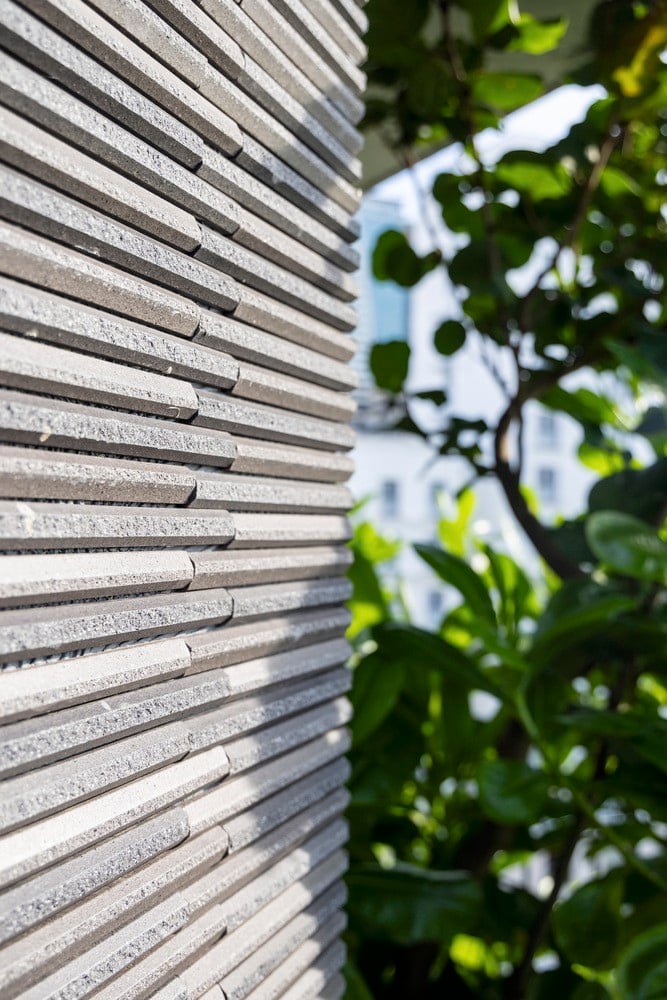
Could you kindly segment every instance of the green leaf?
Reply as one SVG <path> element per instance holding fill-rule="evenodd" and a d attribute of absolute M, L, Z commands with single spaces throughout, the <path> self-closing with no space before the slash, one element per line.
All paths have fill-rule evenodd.
<path fill-rule="evenodd" d="M 552 924 L 557 943 L 571 962 L 595 969 L 607 969 L 613 967 L 616 954 L 619 945 L 622 924 L 620 912 L 623 895 L 623 879 L 614 873 L 606 878 L 589 882 L 571 895 L 567 900 L 556 907 L 552 917 Z"/>
<path fill-rule="evenodd" d="M 358 926 L 366 936 L 408 945 L 424 941 L 436 941 L 441 945 L 459 933 L 468 933 L 473 930 L 480 916 L 482 897 L 480 886 L 465 872 L 425 870 L 409 864 L 398 864 L 390 869 L 383 869 L 379 865 L 365 864 L 351 867 L 347 881 L 350 896 L 348 906 L 352 927 Z"/>
<path fill-rule="evenodd" d="M 404 663 L 397 661 L 389 661 L 376 654 L 371 654 L 363 659 L 354 670 L 352 691 L 350 696 L 354 711 L 353 720 L 351 726 L 355 745 L 367 738 L 383 721 L 393 709 L 404 685 L 406 673 Z"/>
<path fill-rule="evenodd" d="M 499 759 L 485 762 L 480 767 L 478 777 L 480 805 L 486 815 L 497 822 L 513 825 L 525 825 L 533 823 L 542 816 L 547 800 L 548 782 L 543 773 L 532 769 L 525 762 Z"/>
<path fill-rule="evenodd" d="M 345 993 L 346 1000 L 374 1000 L 357 967 L 349 960 L 343 968 L 343 975 L 345 979 L 346 988 Z"/>
<path fill-rule="evenodd" d="M 442 322 L 434 334 L 434 346 L 439 353 L 445 356 L 450 356 L 457 352 L 464 344 L 466 337 L 466 331 L 464 327 L 460 322 L 450 320 Z"/>
<path fill-rule="evenodd" d="M 553 50 L 557 47 L 567 29 L 568 23 L 566 19 L 556 20 L 538 21 L 529 14 L 522 14 L 515 23 L 516 33 L 507 47 L 510 51 L 515 50 L 537 55 Z"/>
<path fill-rule="evenodd" d="M 543 84 L 540 76 L 528 74 L 491 72 L 478 76 L 473 85 L 473 96 L 474 100 L 500 112 L 509 112 L 529 103 L 539 97 L 543 92 Z"/>
<path fill-rule="evenodd" d="M 450 554 L 435 546 L 425 545 L 416 545 L 415 548 L 420 557 L 434 570 L 441 579 L 459 591 L 474 613 L 492 625 L 496 625 L 496 616 L 491 598 L 480 576 L 461 558 Z"/>
<path fill-rule="evenodd" d="M 632 516 L 614 511 L 601 511 L 589 515 L 586 526 L 586 534 L 588 543 L 595 555 L 606 565 L 618 573 L 645 581 L 659 583 L 663 586 L 667 586 L 667 545 L 650 525 Z"/>
<path fill-rule="evenodd" d="M 620 1000 L 663 1000 L 667 993 L 667 923 L 662 923 L 637 937 L 621 955 L 617 966 L 617 984 Z"/>
<path fill-rule="evenodd" d="M 472 3 L 459 3 L 469 14 L 476 40 L 480 41 L 499 31 L 512 20 L 512 0 L 476 0 Z"/>
<path fill-rule="evenodd" d="M 619 430 L 627 430 L 624 420 L 615 405 L 609 400 L 599 394 L 583 387 L 573 391 L 568 391 L 558 386 L 541 396 L 540 402 L 547 407 L 567 414 L 576 420 L 584 424 L 589 423 L 597 426 L 608 424 Z"/>
<path fill-rule="evenodd" d="M 401 391 L 408 372 L 410 356 L 410 347 L 403 341 L 390 341 L 373 345 L 370 354 L 370 368 L 378 387 L 393 393 L 397 393 Z"/>
<path fill-rule="evenodd" d="M 501 182 L 518 191 L 529 195 L 532 200 L 536 202 L 546 199 L 559 198 L 571 189 L 571 181 L 565 169 L 558 163 L 550 163 L 542 153 L 521 150 L 508 153 L 497 165 L 497 176 Z"/>
<path fill-rule="evenodd" d="M 379 280 L 392 280 L 403 287 L 411 287 L 418 283 L 422 277 L 434 268 L 440 260 L 439 253 L 432 253 L 422 257 L 416 254 L 403 231 L 389 229 L 380 235 L 375 246 L 372 259 L 374 276 Z"/>

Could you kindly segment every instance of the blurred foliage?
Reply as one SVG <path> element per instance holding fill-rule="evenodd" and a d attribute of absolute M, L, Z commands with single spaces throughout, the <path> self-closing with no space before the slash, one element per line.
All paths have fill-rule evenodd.
<path fill-rule="evenodd" d="M 434 998 L 632 1000 L 667 998 L 667 436 L 664 396 L 667 385 L 664 186 L 667 176 L 667 4 L 610 0 L 596 4 L 579 65 L 567 80 L 603 84 L 606 93 L 563 138 L 545 151 L 513 150 L 491 164 L 479 154 L 478 134 L 544 92 L 541 57 L 567 40 L 567 23 L 522 13 L 514 0 L 370 0 L 368 126 L 375 126 L 409 164 L 424 143 L 459 142 L 463 152 L 457 169 L 437 176 L 432 192 L 455 249 L 418 252 L 405 233 L 390 231 L 380 238 L 373 258 L 376 277 L 410 288 L 443 267 L 456 289 L 457 312 L 444 313 L 433 335 L 435 350 L 452 359 L 473 336 L 506 402 L 494 424 L 453 413 L 441 386 L 411 396 L 407 344 L 378 344 L 370 367 L 405 429 L 428 440 L 437 455 L 465 460 L 472 477 L 494 477 L 540 561 L 539 578 L 473 536 L 473 491 L 461 493 L 455 515 L 439 522 L 439 543 L 416 548 L 444 589 L 447 611 L 434 632 L 414 627 L 398 587 L 381 568 L 399 551 L 368 523 L 358 525 L 353 542 L 353 692 L 348 993 L 349 998 Z M 582 428 L 581 460 L 600 475 L 583 516 L 554 527 L 541 522 L 522 482 L 520 431 L 528 403 L 566 415 Z M 416 397 L 441 409 L 439 430 L 421 426 Z M 569 376 L 582 369 L 601 375 L 605 393 L 575 386 Z M 641 436 L 647 460 L 641 464 L 626 445 L 629 434 Z M 521 71 L 511 69 L 510 53 L 519 53 Z M 584 877 L 570 880 L 573 857 Z M 528 281 L 516 277 L 527 264 Z"/>

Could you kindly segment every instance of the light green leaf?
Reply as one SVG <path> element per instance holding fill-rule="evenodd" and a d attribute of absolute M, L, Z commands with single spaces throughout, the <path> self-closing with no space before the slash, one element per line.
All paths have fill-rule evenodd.
<path fill-rule="evenodd" d="M 506 48 L 510 50 L 517 50 L 536 55 L 551 51 L 557 47 L 567 28 L 568 24 L 567 19 L 540 21 L 528 14 L 522 14 L 515 23 L 517 34 Z"/>
<path fill-rule="evenodd" d="M 571 179 L 561 164 L 548 162 L 542 154 L 520 150 L 509 153 L 498 163 L 497 176 L 501 182 L 520 192 L 528 194 L 533 201 L 563 197 L 571 188 Z"/>
<path fill-rule="evenodd" d="M 496 621 L 495 611 L 489 594 L 482 580 L 463 559 L 445 552 L 441 549 L 431 545 L 418 545 L 414 547 L 420 556 L 437 574 L 444 581 L 458 590 L 475 613 L 488 622 L 495 625 Z"/>
<path fill-rule="evenodd" d="M 597 557 L 611 569 L 621 574 L 645 581 L 656 582 L 667 587 L 667 545 L 652 527 L 639 519 L 616 511 L 600 511 L 590 515 L 586 524 L 586 535 L 589 546 Z"/>
<path fill-rule="evenodd" d="M 509 112 L 533 101 L 543 93 L 543 82 L 539 76 L 528 74 L 490 72 L 479 76 L 473 84 L 473 94 L 474 100 L 501 112 Z"/>

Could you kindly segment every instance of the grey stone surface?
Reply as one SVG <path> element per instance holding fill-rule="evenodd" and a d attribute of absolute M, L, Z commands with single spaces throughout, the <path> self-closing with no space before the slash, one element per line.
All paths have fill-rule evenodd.
<path fill-rule="evenodd" d="M 222 388 L 232 387 L 238 379 L 238 364 L 224 352 L 159 331 L 147 326 L 38 289 L 32 286 L 0 277 L 0 323 L 5 329 L 57 343 L 69 347 L 163 373 Z"/>
<path fill-rule="evenodd" d="M 44 974 L 93 946 L 102 938 L 174 892 L 187 882 L 197 878 L 217 863 L 227 850 L 227 840 L 221 828 L 216 828 L 173 849 L 155 861 L 150 860 L 137 871 L 70 909 L 57 920 L 38 928 L 3 950 L 3 965 L 0 971 L 0 989 L 24 989 L 40 979 Z"/>
<path fill-rule="evenodd" d="M 236 454 L 229 467 L 232 471 L 244 473 L 327 482 L 344 482 L 349 478 L 353 470 L 353 460 L 346 455 L 301 447 L 255 441 L 251 439 L 236 437 L 234 443 Z"/>
<path fill-rule="evenodd" d="M 0 886 L 9 885 L 39 870 L 68 858 L 100 840 L 124 829 L 182 799 L 192 792 L 222 779 L 228 771 L 228 762 L 222 748 L 214 748 L 164 768 L 156 774 L 143 777 L 67 810 L 33 824 L 22 830 L 0 837 Z"/>
<path fill-rule="evenodd" d="M 321 991 L 320 1000 L 342 1000 L 345 994 L 346 988 L 346 982 L 342 974 L 337 974 L 328 982 L 326 987 Z M 345 957 L 343 957 L 341 964 L 344 964 Z"/>
<path fill-rule="evenodd" d="M 118 547 L 119 541 L 124 548 L 196 544 L 224 544 L 234 536 L 233 520 L 223 511 L 213 511 L 149 507 L 132 507 L 74 504 L 3 502 L 0 506 L 0 538 L 7 549 L 92 548 Z"/>
<path fill-rule="evenodd" d="M 353 307 L 343 303 L 287 269 L 276 264 L 205 226 L 202 229 L 202 243 L 195 253 L 198 258 L 230 275 L 243 284 L 264 292 L 285 303 L 337 328 L 350 329 L 354 328 L 356 315 Z M 240 288 L 238 297 L 243 301 Z M 303 323 L 308 323 L 305 315 Z"/>
<path fill-rule="evenodd" d="M 4 161 L 9 164 L 43 179 L 126 223 L 151 234 L 164 241 L 187 251 L 194 249 L 200 242 L 199 226 L 192 215 L 168 203 L 163 199 L 99 162 L 32 124 L 24 118 L 4 108 L 0 108 L 0 152 Z"/>
<path fill-rule="evenodd" d="M 118 693 L 132 690 L 185 674 L 191 663 L 191 652 L 183 639 L 171 638 L 58 661 L 4 673 L 0 687 L 0 723 L 7 724 L 18 719 L 37 716 L 101 698 L 109 698 Z"/>
<path fill-rule="evenodd" d="M 302 649 L 293 650 L 289 652 L 243 662 L 242 666 L 222 668 L 224 672 L 220 675 L 224 682 L 229 696 L 233 697 L 271 690 L 275 694 L 275 687 L 294 681 L 307 682 L 317 685 L 319 675 L 343 664 L 349 655 L 349 647 L 344 639 L 339 638 Z"/>
<path fill-rule="evenodd" d="M 347 487 L 334 485 L 302 482 L 294 484 L 282 479 L 272 479 L 219 472 L 197 474 L 195 493 L 191 503 L 192 507 L 222 507 L 229 510 L 281 511 L 285 513 L 297 513 L 301 512 L 324 513 L 347 511 L 351 506 L 351 495 Z M 4 467 L 3 452 L 0 447 L 0 470 Z"/>
<path fill-rule="evenodd" d="M 249 774 L 241 774 L 228 779 L 221 788 L 207 792 L 184 805 L 192 833 L 197 833 L 221 823 L 230 837 L 230 845 L 233 841 L 227 822 L 232 817 L 249 809 L 276 792 L 284 788 L 287 782 L 293 783 L 312 771 L 320 769 L 349 750 L 349 737 L 345 730 L 333 730 L 325 735 L 255 769 Z M 283 820 L 276 818 L 276 824 Z"/>
<path fill-rule="evenodd" d="M 204 180 L 127 129 L 106 117 L 30 69 L 7 57 L 2 93 L 16 111 L 49 128 L 87 153 L 91 153 L 110 166 L 116 167 L 150 189 L 164 196 L 172 202 L 209 221 L 224 232 L 233 232 L 238 226 L 238 210 L 234 202 Z M 51 182 L 51 176 L 35 157 L 26 160 L 25 154 L 17 165 Z M 82 198 L 86 191 L 79 187 L 72 189 L 71 180 L 62 172 L 58 185 Z M 49 148 L 52 158 L 62 150 L 58 140 L 54 140 Z M 194 238 L 198 241 L 198 229 L 191 219 L 190 224 Z M 84 199 L 95 205 L 100 201 L 93 196 Z"/>
<path fill-rule="evenodd" d="M 72 448 L 83 451 L 109 452 L 115 455 L 148 457 L 152 459 L 202 463 L 229 468 L 237 452 L 234 441 L 224 432 L 199 429 L 169 421 L 120 413 L 109 410 L 0 390 L 0 440 L 21 443 L 46 445 L 51 448 Z"/>
<path fill-rule="evenodd" d="M 284 17 L 304 36 L 317 52 L 347 84 L 360 96 L 364 93 L 366 81 L 365 75 L 357 66 L 363 60 L 365 52 L 362 42 L 354 32 L 342 33 L 343 21 L 335 36 L 325 30 L 312 11 L 313 6 L 318 7 L 321 13 L 323 4 L 306 3 L 301 0 L 274 0 L 274 4 Z"/>
<path fill-rule="evenodd" d="M 214 907 L 191 922 L 172 938 L 162 944 L 142 960 L 95 995 L 97 1000 L 142 1000 L 146 997 L 155 995 L 156 988 L 162 986 L 186 965 L 192 963 L 200 955 L 213 949 L 225 931 L 224 916 L 220 907 Z M 183 996 L 182 984 L 175 996 Z M 167 996 L 172 1000 L 174 995 L 173 989 Z"/>
<path fill-rule="evenodd" d="M 305 742 L 320 736 L 333 726 L 347 724 L 351 714 L 349 703 L 344 699 L 339 699 L 330 705 L 320 707 L 281 724 L 264 729 L 255 736 L 244 737 L 225 745 L 230 763 L 230 773 L 237 774 L 283 754 Z M 348 683 L 348 678 L 341 678 L 338 686 L 343 687 Z M 315 698 L 317 693 L 309 692 L 310 697 Z"/>
<path fill-rule="evenodd" d="M 191 169 L 202 162 L 204 142 L 195 132 L 100 64 L 11 0 L 5 0 L 0 11 L 0 24 L 4 30 L 3 43 L 20 58 L 46 72 L 51 79 L 59 81 L 92 105 L 144 138 L 150 143 Z M 21 99 L 19 95 L 3 90 L 4 97 L 13 102 Z"/>
<path fill-rule="evenodd" d="M 349 582 L 344 578 L 298 581 L 286 583 L 265 584 L 252 587 L 240 587 L 230 588 L 229 592 L 233 602 L 233 616 L 235 622 L 252 618 L 266 618 L 291 611 L 341 602 L 350 596 L 351 590 Z"/>
<path fill-rule="evenodd" d="M 0 662 L 12 661 L 51 653 L 90 648 L 111 642 L 162 635 L 224 621 L 232 615 L 232 602 L 226 590 L 215 590 L 117 599 L 49 608 L 0 611 Z"/>
<path fill-rule="evenodd" d="M 269 403 L 282 408 L 332 420 L 347 421 L 353 416 L 356 406 L 352 397 L 347 394 L 316 386 L 309 382 L 242 362 L 239 366 L 239 374 L 236 382 L 232 389 L 232 393 L 243 398 Z"/>
<path fill-rule="evenodd" d="M 203 154 L 203 161 L 197 172 L 203 178 L 258 216 L 330 260 L 345 271 L 354 271 L 358 267 L 359 259 L 358 251 L 336 232 L 276 192 L 269 183 L 265 183 L 228 158 L 206 147 Z M 227 0 L 236 9 L 235 0 Z"/>
<path fill-rule="evenodd" d="M 354 444 L 354 432 L 347 424 L 332 422 L 278 408 L 238 401 L 226 394 L 198 391 L 198 403 L 194 409 L 193 423 L 197 426 L 209 427 L 247 435 L 269 441 L 273 440 L 329 450 L 349 450 Z M 0 373 L 2 370 L 2 342 L 0 338 Z M 26 388 L 25 381 L 20 386 Z"/>
<path fill-rule="evenodd" d="M 239 691 L 248 690 L 268 682 L 277 670 L 280 678 L 293 676 L 301 670 L 307 670 L 310 663 L 318 662 L 311 649 L 298 654 L 293 651 L 306 645 L 341 638 L 349 622 L 349 612 L 342 607 L 314 612 L 306 611 L 246 625 L 228 625 L 224 630 L 187 637 L 187 644 L 192 653 L 191 672 L 199 672 L 261 658 L 259 662 L 247 663 L 234 681 L 234 689 Z M 284 653 L 288 649 L 288 655 L 266 663 L 265 657 Z M 347 648 L 335 663 L 344 661 L 348 656 Z"/>
<path fill-rule="evenodd" d="M 352 389 L 356 383 L 354 374 L 347 365 L 329 356 L 285 339 L 280 330 L 277 336 L 254 327 L 252 320 L 260 319 L 254 311 L 249 311 L 251 323 L 247 324 L 203 309 L 199 331 L 195 339 L 206 346 L 231 353 L 234 357 L 264 365 L 269 365 L 272 369 L 336 389 Z M 333 338 L 332 346 L 338 349 L 338 341 L 350 339 L 336 333 Z M 317 338 L 316 346 L 322 348 L 323 338 Z M 328 338 L 324 347 L 330 343 Z"/>
<path fill-rule="evenodd" d="M 108 501 L 135 503 L 147 502 L 173 504 L 185 504 L 196 490 L 196 481 L 192 473 L 182 467 L 93 456 L 89 456 L 0 445 L 0 497 L 8 499 L 56 499 Z M 345 497 L 341 495 L 337 500 L 338 509 L 348 509 Z M 208 506 L 225 506 L 225 503 L 212 503 Z M 333 495 L 331 507 L 336 501 Z"/>
<path fill-rule="evenodd" d="M 330 807 L 332 815 L 344 810 L 349 802 L 349 793 L 341 786 L 349 779 L 350 767 L 346 759 L 340 759 L 322 768 L 318 774 L 310 775 L 296 782 L 283 791 L 273 795 L 259 808 L 252 808 L 243 813 L 225 821 L 225 829 L 229 837 L 230 851 L 236 852 L 278 825 L 287 821 L 306 808 L 319 806 L 323 809 Z"/>
<path fill-rule="evenodd" d="M 234 513 L 233 518 L 235 533 L 232 545 L 237 548 L 252 548 L 279 545 L 307 545 L 319 543 L 346 542 L 351 536 L 351 530 L 347 518 L 331 515 L 301 515 Z"/>
<path fill-rule="evenodd" d="M 328 0 L 304 0 L 304 6 L 319 23 L 327 34 L 332 37 L 341 48 L 353 61 L 357 65 L 364 61 L 366 55 L 361 36 L 367 28 L 367 20 L 361 14 L 361 23 L 357 25 L 351 25 L 346 17 L 342 16 L 339 12 L 336 5 Z M 347 4 L 348 10 L 355 10 L 359 16 L 359 7 L 355 4 Z"/>
<path fill-rule="evenodd" d="M 194 567 L 194 577 L 190 585 L 191 590 L 213 587 L 258 584 L 270 579 L 276 582 L 339 575 L 345 572 L 352 560 L 351 551 L 343 546 L 309 546 L 311 547 L 244 551 L 226 551 L 192 552 L 189 557 Z M 0 581 L 0 603 L 8 604 L 8 586 Z M 10 564 L 10 570 L 16 578 L 21 567 Z M 13 597 L 13 603 L 26 602 L 21 588 L 19 602 Z M 12 597 L 20 585 L 14 583 Z"/>
<path fill-rule="evenodd" d="M 239 939 L 229 959 L 235 964 L 229 973 L 222 964 L 220 985 L 227 1000 L 242 1000 L 257 986 L 302 943 L 317 932 L 344 902 L 345 894 L 342 883 L 336 884 L 316 898 L 345 867 L 344 859 L 336 865 L 331 858 L 299 883 L 286 891 L 252 920 L 256 939 L 262 942 L 259 948 L 242 947 L 241 932 L 237 932 Z M 231 935 L 224 943 L 231 949 Z"/>
<path fill-rule="evenodd" d="M 239 284 L 239 303 L 234 312 L 234 318 L 291 340 L 301 346 L 317 350 L 346 362 L 354 356 L 356 349 L 353 338 L 340 332 L 329 324 L 306 313 L 280 300 L 275 299 L 247 285 Z M 356 325 L 354 307 L 338 304 L 338 315 L 336 319 L 339 328 L 348 332 Z M 352 374 L 347 376 L 356 386 L 356 376 Z"/>
<path fill-rule="evenodd" d="M 343 978 L 335 976 L 345 961 L 345 948 L 342 942 L 333 940 L 345 927 L 341 923 L 341 916 L 334 914 L 315 934 L 296 949 L 291 955 L 248 995 L 248 1000 L 273 1000 L 278 997 L 294 1000 L 313 1000 L 329 996 L 328 985 L 334 976 L 344 984 Z M 343 996 L 344 991 L 336 995 Z"/>
<path fill-rule="evenodd" d="M 181 79 L 129 37 L 79 0 L 29 0 L 28 7 L 57 30 L 68 36 L 108 68 L 117 73 L 196 131 L 215 146 L 232 156 L 241 148 L 242 140 L 238 125 L 228 116 L 205 99 L 198 91 L 184 83 Z"/>
<path fill-rule="evenodd" d="M 161 17 L 165 19 L 207 57 L 210 62 L 232 79 L 236 79 L 244 71 L 246 46 L 238 44 L 240 40 L 237 31 L 228 29 L 236 27 L 236 23 L 215 22 L 195 0 L 150 0 L 152 6 Z"/>
<path fill-rule="evenodd" d="M 7 220 L 53 239 L 65 241 L 104 260 L 169 289 L 224 310 L 234 308 L 238 301 L 235 282 L 220 272 L 179 251 L 157 241 L 6 167 L 0 167 L 0 210 Z"/>
<path fill-rule="evenodd" d="M 25 390 L 36 391 L 79 401 L 97 403 L 182 420 L 193 417 L 199 410 L 199 400 L 190 383 L 75 353 L 45 344 L 37 344 L 29 337 L 0 333 L 0 377 L 6 386 Z"/>
<path fill-rule="evenodd" d="M 185 298 L 90 257 L 6 223 L 0 223 L 0 272 L 8 276 L 36 284 L 49 291 L 69 295 L 76 291 L 76 297 L 86 302 L 184 336 L 192 336 L 198 327 L 200 318 L 199 308 Z"/>
<path fill-rule="evenodd" d="M 3 799 L 0 803 L 0 831 L 4 833 L 78 803 L 185 757 L 189 751 L 188 729 L 184 724 L 176 722 L 149 733 L 143 733 L 116 742 L 110 746 L 92 750 L 74 759 L 67 760 L 3 781 Z"/>
<path fill-rule="evenodd" d="M 161 813 L 159 817 L 137 824 L 127 831 L 80 853 L 75 857 L 3 893 L 0 897 L 0 911 L 2 918 L 0 925 L 0 940 L 7 941 L 48 920 L 65 909 L 86 899 L 97 891 L 162 856 L 187 838 L 189 831 L 186 817 L 182 809 L 177 808 Z"/>
<path fill-rule="evenodd" d="M 241 0 L 241 9 L 269 36 L 288 58 L 298 65 L 313 83 L 353 122 L 358 122 L 363 114 L 363 101 L 332 69 L 329 65 L 312 47 L 302 33 L 293 27 L 279 12 L 275 5 L 266 0 Z"/>
<path fill-rule="evenodd" d="M 193 560 L 186 552 L 172 551 L 144 551 L 140 552 L 106 552 L 102 558 L 96 553 L 66 553 L 12 556 L 0 556 L 0 608 L 34 604 L 47 604 L 96 596 L 116 596 L 186 588 L 191 584 L 194 574 Z M 329 556 L 329 566 L 345 567 L 345 561 L 336 558 L 334 549 Z M 223 586 L 212 581 L 221 577 L 209 572 L 207 586 Z M 327 564 L 325 554 L 321 559 L 325 573 Z M 203 557 L 209 553 L 195 553 Z"/>
<path fill-rule="evenodd" d="M 368 18 L 362 8 L 365 1 L 359 2 L 356 0 L 334 0 L 332 6 L 338 10 L 341 14 L 355 30 L 359 36 L 364 36 L 368 29 Z"/>

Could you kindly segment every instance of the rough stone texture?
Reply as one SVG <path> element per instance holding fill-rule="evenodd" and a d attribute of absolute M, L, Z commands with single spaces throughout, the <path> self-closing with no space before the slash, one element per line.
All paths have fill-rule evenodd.
<path fill-rule="evenodd" d="M 346 641 L 349 489 L 353 372 L 357 247 L 359 159 L 364 14 L 355 0 L 30 0 L 6 0 L 0 10 L 0 478 L 0 986 L 3 999 L 176 1000 L 339 996 L 345 826 L 350 674 Z"/>
<path fill-rule="evenodd" d="M 102 311 L 37 289 L 31 286 L 0 277 L 0 322 L 6 329 L 151 370 L 223 388 L 234 386 L 238 379 L 239 365 L 222 351 L 209 348 Z"/>
<path fill-rule="evenodd" d="M 199 325 L 199 310 L 195 305 L 182 297 L 106 264 L 12 225 L 0 223 L 0 273 L 35 284 L 57 293 L 71 294 L 76 288 L 76 295 L 86 302 L 184 336 L 192 336 Z"/>

